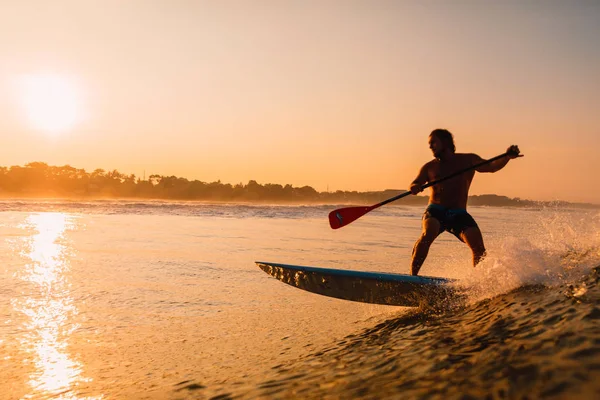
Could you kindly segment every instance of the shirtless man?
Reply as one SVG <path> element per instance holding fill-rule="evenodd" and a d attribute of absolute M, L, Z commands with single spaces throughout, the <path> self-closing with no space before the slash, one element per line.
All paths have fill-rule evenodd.
<path fill-rule="evenodd" d="M 477 265 L 485 255 L 485 248 L 481 233 L 476 222 L 466 210 L 469 187 L 476 172 L 496 172 L 503 168 L 511 159 L 518 157 L 520 152 L 518 146 L 512 145 L 507 150 L 507 156 L 464 173 L 438 184 L 431 186 L 431 192 L 428 205 L 422 219 L 422 234 L 414 245 L 411 264 L 411 275 L 417 275 L 427 256 L 430 246 L 438 235 L 447 230 L 469 246 L 473 254 L 473 266 Z M 433 153 L 435 159 L 425 164 L 421 169 L 417 177 L 410 186 L 410 190 L 414 195 L 423 190 L 422 186 L 429 182 L 439 179 L 465 168 L 485 161 L 476 154 L 456 153 L 452 134 L 444 129 L 436 129 L 429 135 L 429 146 Z"/>

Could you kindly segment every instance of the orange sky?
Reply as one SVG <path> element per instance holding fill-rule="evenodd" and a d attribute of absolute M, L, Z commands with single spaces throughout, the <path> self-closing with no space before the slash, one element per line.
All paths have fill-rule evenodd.
<path fill-rule="evenodd" d="M 455 134 L 458 151 L 477 153 L 484 158 L 503 153 L 510 144 L 518 144 L 526 157 L 513 161 L 501 172 L 476 176 L 471 194 L 494 193 L 539 200 L 600 201 L 597 155 L 600 145 L 600 1 L 352 1 L 187 1 L 183 0 L 71 1 L 27 1 L 0 2 L 0 166 L 19 165 L 34 161 L 92 169 L 117 169 L 123 173 L 175 175 L 206 181 L 275 183 L 312 186 L 318 190 L 363 190 L 404 189 L 431 155 L 427 147 L 427 135 L 433 128 L 447 128 Z"/>

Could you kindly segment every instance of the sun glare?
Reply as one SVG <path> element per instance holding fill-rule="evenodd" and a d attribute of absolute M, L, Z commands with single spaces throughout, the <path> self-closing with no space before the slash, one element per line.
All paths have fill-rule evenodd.
<path fill-rule="evenodd" d="M 23 76 L 19 90 L 20 98 L 27 120 L 33 128 L 49 133 L 56 134 L 73 128 L 81 119 L 81 100 L 79 91 L 74 82 L 65 76 L 53 74 L 39 74 Z"/>
<path fill-rule="evenodd" d="M 74 354 L 69 351 L 69 344 L 74 339 L 70 336 L 78 327 L 74 320 L 78 312 L 72 292 L 71 282 L 70 245 L 64 234 L 76 227 L 76 221 L 72 216 L 61 213 L 35 213 L 30 215 L 21 227 L 30 234 L 23 236 L 23 255 L 28 263 L 18 275 L 23 281 L 21 288 L 31 288 L 14 299 L 13 306 L 26 317 L 24 324 L 21 329 L 20 341 L 23 351 L 30 354 L 30 365 L 33 369 L 30 376 L 31 393 L 21 398 L 37 398 L 80 399 L 73 392 L 80 383 L 91 381 L 82 376 L 82 365 Z"/>

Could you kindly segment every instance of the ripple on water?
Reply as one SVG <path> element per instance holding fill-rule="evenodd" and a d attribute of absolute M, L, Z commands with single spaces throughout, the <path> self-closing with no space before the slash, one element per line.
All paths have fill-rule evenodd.
<path fill-rule="evenodd" d="M 406 398 L 482 398 L 489 396 L 500 398 L 536 398 L 574 396 L 581 398 L 594 398 L 600 390 L 600 329 L 597 324 L 600 314 L 600 289 L 598 284 L 599 266 L 579 285 L 587 290 L 585 298 L 568 296 L 569 286 L 547 287 L 539 285 L 521 287 L 503 295 L 442 313 L 413 311 L 351 336 L 331 347 L 311 354 L 287 365 L 279 365 L 264 382 L 220 390 L 240 398 L 266 397 L 287 398 L 299 396 L 313 398 L 379 398 L 399 396 Z"/>

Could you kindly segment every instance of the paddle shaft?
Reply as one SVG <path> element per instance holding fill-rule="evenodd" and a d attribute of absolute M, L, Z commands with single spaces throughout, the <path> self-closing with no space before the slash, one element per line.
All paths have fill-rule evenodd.
<path fill-rule="evenodd" d="M 425 189 L 429 187 L 442 182 L 479 167 L 488 164 L 501 158 L 509 155 L 508 152 L 492 158 L 471 166 L 458 171 L 447 176 L 430 182 L 422 186 L 422 189 Z M 370 207 L 371 211 L 372 210 L 389 203 L 412 194 L 411 190 L 406 192 L 379 203 Z"/>
<path fill-rule="evenodd" d="M 411 194 L 412 192 L 408 191 L 369 207 L 348 207 L 335 210 L 329 213 L 329 221 L 332 229 L 337 229 L 347 225 L 369 212 L 377 208 Z M 422 189 L 429 187 L 447 180 L 469 171 L 490 163 L 501 158 L 509 155 L 508 152 L 476 164 L 453 173 L 447 176 L 421 186 Z"/>

